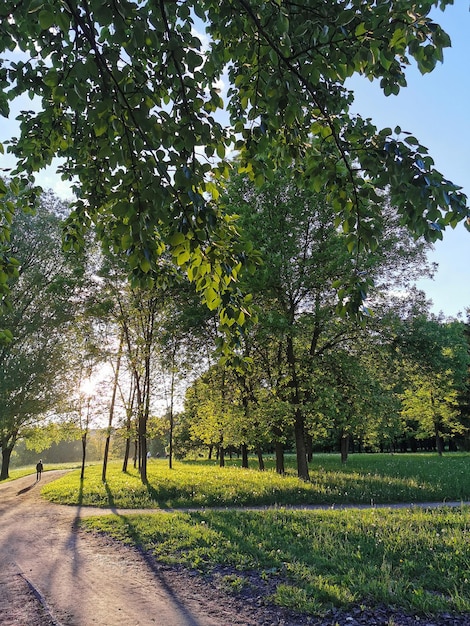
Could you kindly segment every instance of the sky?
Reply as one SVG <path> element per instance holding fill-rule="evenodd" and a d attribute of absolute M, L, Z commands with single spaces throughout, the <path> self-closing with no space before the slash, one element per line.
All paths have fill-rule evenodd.
<path fill-rule="evenodd" d="M 468 0 L 455 0 L 455 5 L 447 7 L 445 11 L 435 10 L 432 16 L 451 37 L 452 47 L 444 50 L 444 62 L 438 65 L 433 72 L 422 76 L 416 68 L 410 68 L 407 73 L 408 86 L 397 96 L 384 97 L 378 86 L 362 79 L 356 79 L 351 84 L 356 96 L 352 111 L 359 113 L 364 117 L 370 117 L 379 128 L 400 126 L 404 130 L 411 132 L 429 151 L 435 162 L 435 166 L 448 179 L 462 187 L 465 194 L 470 197 L 470 35 L 470 8 Z M 438 314 L 442 311 L 445 316 L 455 317 L 470 306 L 470 234 L 461 223 L 455 230 L 445 229 L 443 240 L 436 243 L 429 259 L 440 267 L 432 280 L 419 281 L 418 285 L 432 302 L 432 312 Z"/>
<path fill-rule="evenodd" d="M 444 64 L 439 64 L 432 73 L 423 76 L 413 67 L 407 71 L 408 86 L 397 96 L 384 97 L 378 85 L 359 78 L 351 81 L 350 86 L 355 91 L 355 101 L 351 110 L 369 118 L 380 128 L 400 126 L 403 130 L 411 132 L 420 142 L 428 148 L 437 168 L 449 179 L 463 188 L 464 193 L 470 196 L 470 117 L 469 111 L 470 91 L 470 8 L 468 0 L 455 0 L 455 5 L 449 7 L 443 12 L 436 9 L 433 14 L 434 19 L 442 25 L 451 38 L 453 47 L 444 50 Z M 433 280 L 421 280 L 418 285 L 432 302 L 432 312 L 437 314 L 441 312 L 448 317 L 456 317 L 470 306 L 470 234 L 461 223 L 455 230 L 447 229 L 444 233 L 444 240 L 436 243 L 428 258 L 439 265 Z M 45 188 L 50 188 L 63 198 L 71 197 L 68 186 L 57 177 L 51 169 L 37 176 L 37 182 Z M 0 142 L 16 132 L 14 122 L 0 119 Z M 11 157 L 0 155 L 0 168 L 12 166 Z M 17 104 L 16 109 L 31 108 L 32 102 Z"/>

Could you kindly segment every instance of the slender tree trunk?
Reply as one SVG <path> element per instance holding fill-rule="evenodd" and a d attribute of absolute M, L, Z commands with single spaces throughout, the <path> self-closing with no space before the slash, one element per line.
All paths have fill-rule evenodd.
<path fill-rule="evenodd" d="M 135 438 L 134 441 L 134 448 L 133 463 L 134 469 L 137 469 L 137 463 L 139 454 L 138 447 L 139 449 L 139 445 L 138 438 Z"/>
<path fill-rule="evenodd" d="M 132 379 L 126 411 L 126 433 L 127 433 L 125 449 L 122 471 L 127 472 L 128 461 L 130 456 L 131 436 L 132 418 L 134 406 L 135 398 L 135 387 Z"/>
<path fill-rule="evenodd" d="M 313 442 L 311 434 L 307 434 L 306 437 L 307 460 L 308 463 L 311 463 L 313 458 Z"/>
<path fill-rule="evenodd" d="M 249 468 L 248 457 L 248 449 L 247 445 L 245 443 L 241 444 L 242 464 L 242 468 L 246 468 L 247 469 Z"/>
<path fill-rule="evenodd" d="M 84 479 L 85 467 L 86 456 L 87 438 L 87 431 L 85 431 L 82 435 L 81 439 L 82 447 L 82 456 L 81 473 L 80 477 L 82 481 Z"/>
<path fill-rule="evenodd" d="M 296 364 L 292 337 L 287 337 L 287 358 L 291 375 L 292 399 L 291 401 L 295 408 L 294 436 L 295 440 L 297 465 L 297 470 L 299 478 L 309 481 L 309 472 L 307 458 L 307 452 L 305 438 L 305 424 L 304 415 L 300 405 L 300 397 L 299 386 L 297 378 Z"/>
<path fill-rule="evenodd" d="M 82 446 L 82 455 L 81 476 L 81 480 L 84 480 L 85 466 L 86 454 L 87 440 L 87 436 L 89 428 L 90 416 L 90 410 L 91 398 L 88 398 L 87 403 L 87 411 L 86 415 L 85 428 L 82 432 L 82 438 L 81 436 Z"/>
<path fill-rule="evenodd" d="M 6 446 L 2 447 L 2 463 L 0 475 L 0 480 L 6 480 L 9 476 L 9 467 L 11 456 L 13 449 L 14 445 Z"/>
<path fill-rule="evenodd" d="M 284 447 L 282 442 L 276 441 L 275 446 L 276 471 L 277 473 L 282 475 L 285 474 L 284 457 Z"/>
<path fill-rule="evenodd" d="M 258 445 L 256 448 L 259 469 L 260 471 L 264 471 L 265 470 L 265 466 L 263 456 L 262 450 L 260 446 Z"/>
<path fill-rule="evenodd" d="M 437 451 L 439 456 L 442 456 L 444 448 L 443 443 L 443 439 L 439 431 L 439 425 L 435 423 L 435 433 L 436 449 Z"/>
<path fill-rule="evenodd" d="M 123 461 L 122 472 L 127 472 L 127 469 L 130 452 L 130 437 L 127 437 L 125 441 L 125 450 L 124 457 Z"/>
<path fill-rule="evenodd" d="M 173 444 L 174 422 L 174 398 L 175 376 L 175 371 L 176 351 L 177 347 L 176 342 L 173 345 L 171 368 L 170 402 L 169 423 L 170 428 L 169 431 L 169 468 L 172 469 L 173 465 Z"/>
<path fill-rule="evenodd" d="M 114 378 L 112 396 L 110 405 L 108 426 L 104 452 L 102 474 L 102 482 L 106 482 L 106 475 L 109 451 L 111 434 L 112 425 L 117 391 L 122 351 L 124 339 L 124 334 L 122 331 L 120 338 Z"/>
<path fill-rule="evenodd" d="M 350 438 L 349 434 L 347 434 L 343 433 L 340 443 L 341 459 L 341 461 L 343 464 L 347 462 L 349 450 L 349 446 Z"/>
<path fill-rule="evenodd" d="M 300 407 L 297 407 L 295 413 L 294 433 L 296 448 L 296 454 L 298 477 L 307 481 L 309 480 L 309 471 L 307 459 L 307 453 L 305 441 L 304 417 Z"/>
<path fill-rule="evenodd" d="M 225 467 L 225 450 L 222 444 L 220 444 L 219 449 L 219 467 Z"/>
<path fill-rule="evenodd" d="M 213 446 L 212 444 L 208 446 L 208 459 L 209 461 L 212 460 L 213 450 Z"/>
<path fill-rule="evenodd" d="M 438 419 L 435 419 L 434 423 L 435 437 L 436 449 L 440 457 L 443 453 L 443 440 L 440 434 L 439 423 Z M 434 416 L 436 416 L 435 403 L 434 394 L 431 389 L 431 403 Z"/>

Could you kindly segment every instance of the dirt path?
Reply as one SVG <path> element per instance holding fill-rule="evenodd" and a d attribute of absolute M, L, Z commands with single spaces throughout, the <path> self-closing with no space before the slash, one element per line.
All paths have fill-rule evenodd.
<path fill-rule="evenodd" d="M 216 590 L 207 593 L 200 581 L 192 580 L 187 572 L 157 566 L 134 549 L 123 547 L 119 543 L 76 530 L 76 521 L 89 511 L 80 508 L 54 505 L 40 500 L 39 493 L 42 485 L 58 477 L 61 472 L 46 472 L 38 484 L 32 475 L 0 485 L 0 625 L 7 626 L 143 626 L 151 625 L 186 626 L 252 625 L 263 623 L 240 606 L 234 607 L 217 595 Z"/>

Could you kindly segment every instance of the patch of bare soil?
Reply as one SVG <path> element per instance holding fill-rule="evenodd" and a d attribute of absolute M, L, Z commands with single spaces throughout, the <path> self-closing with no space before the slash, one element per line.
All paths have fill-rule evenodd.
<path fill-rule="evenodd" d="M 123 545 L 105 536 L 82 532 L 76 528 L 78 520 L 93 511 L 78 507 L 62 507 L 42 501 L 39 496 L 39 485 L 31 476 L 0 485 L 0 625 L 5 626 L 136 626 L 158 625 L 175 626 L 358 626 L 470 626 L 470 615 L 445 615 L 432 619 L 405 614 L 390 607 L 354 607 L 347 611 L 335 610 L 320 618 L 296 613 L 277 607 L 268 601 L 279 581 L 278 577 L 266 580 L 255 572 L 241 573 L 230 568 L 217 568 L 207 575 L 159 563 L 151 555 Z M 244 584 L 239 592 L 231 592 L 230 580 L 244 576 Z M 57 477 L 57 472 L 43 474 L 42 484 Z"/>

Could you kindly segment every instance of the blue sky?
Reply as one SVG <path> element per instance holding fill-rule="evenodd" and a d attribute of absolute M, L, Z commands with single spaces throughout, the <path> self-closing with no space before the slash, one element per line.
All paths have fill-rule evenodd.
<path fill-rule="evenodd" d="M 352 110 L 372 119 L 380 128 L 400 126 L 404 130 L 412 132 L 429 151 L 437 167 L 446 177 L 462 187 L 465 194 L 470 197 L 470 111 L 470 20 L 469 1 L 457 0 L 455 4 L 444 11 L 434 10 L 433 17 L 451 37 L 452 47 L 444 51 L 444 64 L 439 64 L 431 74 L 422 75 L 413 66 L 407 73 L 408 87 L 397 96 L 384 97 L 378 86 L 366 80 L 354 80 L 352 86 L 356 95 Z M 429 258 L 440 266 L 433 281 L 420 281 L 419 286 L 433 302 L 432 311 L 436 313 L 442 312 L 447 316 L 455 316 L 470 306 L 470 234 L 461 223 L 455 230 L 449 229 L 445 231 L 443 241 L 437 242 Z"/>
<path fill-rule="evenodd" d="M 413 67 L 408 70 L 408 87 L 397 96 L 384 97 L 377 85 L 366 80 L 356 79 L 351 83 L 356 95 L 352 110 L 372 119 L 379 128 L 400 126 L 404 130 L 412 132 L 429 150 L 439 170 L 449 179 L 463 187 L 463 191 L 470 197 L 470 117 L 468 113 L 470 96 L 470 18 L 469 3 L 464 0 L 456 0 L 456 4 L 447 8 L 445 12 L 435 10 L 433 15 L 436 21 L 442 25 L 452 39 L 452 48 L 446 49 L 443 64 L 439 64 L 432 73 L 423 76 Z M 429 259 L 438 263 L 439 268 L 433 281 L 421 281 L 418 286 L 425 291 L 429 299 L 433 301 L 432 312 L 437 313 L 442 312 L 447 316 L 456 316 L 470 306 L 470 233 L 460 224 L 455 230 L 449 229 L 444 234 L 444 240 L 436 243 Z M 51 188 L 62 197 L 68 197 L 68 187 L 50 170 L 38 176 L 38 181 L 44 188 Z M 15 125 L 2 119 L 0 129 L 0 141 L 15 133 Z M 10 157 L 0 155 L 0 168 L 13 165 Z M 32 103 L 28 100 L 20 103 L 14 109 L 31 108 Z"/>

